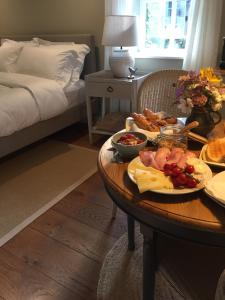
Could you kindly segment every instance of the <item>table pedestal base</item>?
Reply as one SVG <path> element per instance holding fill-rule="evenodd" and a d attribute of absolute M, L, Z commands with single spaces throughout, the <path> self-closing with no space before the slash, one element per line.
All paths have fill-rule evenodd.
<path fill-rule="evenodd" d="M 131 216 L 127 215 L 127 219 L 128 235 L 128 250 L 133 251 L 135 248 L 135 221 Z"/>

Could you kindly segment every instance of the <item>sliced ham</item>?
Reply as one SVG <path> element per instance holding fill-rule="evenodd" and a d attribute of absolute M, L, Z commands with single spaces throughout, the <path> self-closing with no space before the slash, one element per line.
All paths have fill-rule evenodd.
<path fill-rule="evenodd" d="M 170 164 L 174 163 L 178 163 L 178 161 L 182 158 L 184 154 L 184 150 L 181 148 L 173 148 L 171 151 L 170 155 L 168 156 L 167 163 Z"/>
<path fill-rule="evenodd" d="M 159 167 L 160 170 L 163 170 L 164 168 L 164 166 L 167 162 L 169 155 L 170 157 L 171 152 L 169 148 L 165 147 L 162 147 L 158 149 L 154 158 L 155 160 L 155 161 Z"/>
<path fill-rule="evenodd" d="M 154 168 L 159 169 L 159 167 L 156 161 L 155 162 L 155 158 L 156 152 L 152 151 L 140 151 L 139 154 L 140 158 L 142 162 L 145 166 L 150 166 Z"/>
<path fill-rule="evenodd" d="M 182 157 L 180 159 L 177 164 L 179 166 L 177 167 L 184 168 L 187 166 L 187 162 L 188 158 L 196 157 L 195 153 L 194 153 L 190 151 L 186 151 Z"/>
<path fill-rule="evenodd" d="M 166 163 L 169 164 L 175 163 L 178 167 L 182 168 L 182 169 L 186 167 L 188 158 L 195 157 L 196 157 L 195 153 L 188 151 L 185 152 L 183 148 L 173 148 L 171 151 L 170 149 L 165 147 L 161 147 L 156 151 L 151 151 L 147 150 L 141 151 L 139 153 L 140 158 L 143 164 L 148 167 L 149 166 L 159 170 L 163 170 Z"/>

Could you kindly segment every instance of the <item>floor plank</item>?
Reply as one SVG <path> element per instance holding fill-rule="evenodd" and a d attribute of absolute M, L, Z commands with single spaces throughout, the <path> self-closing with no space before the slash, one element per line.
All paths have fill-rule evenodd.
<path fill-rule="evenodd" d="M 105 190 L 99 174 L 95 174 L 54 207 L 45 213 L 7 243 L 0 250 L 0 299 L 9 300 L 28 300 L 33 299 L 50 300 L 96 300 L 96 294 L 99 271 L 105 255 L 118 237 L 126 231 L 126 216 L 119 210 L 117 219 L 112 223 L 111 216 L 112 203 Z M 76 124 L 56 134 L 51 138 L 98 150 L 106 138 L 102 136 L 95 135 L 93 145 L 89 145 L 87 126 L 82 124 Z"/>
<path fill-rule="evenodd" d="M 54 210 L 49 210 L 46 214 L 42 216 L 32 223 L 30 227 L 36 230 L 55 240 L 59 241 L 65 245 L 80 253 L 97 262 L 102 263 L 103 260 L 106 254 L 111 248 L 115 242 L 117 240 L 104 233 L 84 224 L 62 214 Z"/>
<path fill-rule="evenodd" d="M 12 255 L 3 249 L 1 247 L 0 252 L 0 299 L 9 300 L 29 300 L 33 299 L 52 300 L 65 300 L 84 299 L 82 298 L 76 298 L 76 294 L 71 291 L 37 270 L 33 268 L 28 266 L 26 263 Z"/>
<path fill-rule="evenodd" d="M 43 273 L 54 280 L 75 293 L 77 298 L 74 299 L 95 299 L 96 293 L 96 289 L 98 278 L 92 275 L 99 272 L 101 264 L 94 261 L 79 253 L 44 235 L 28 227 L 21 232 L 14 238 L 4 245 L 3 249 L 7 251 L 38 271 Z"/>
<path fill-rule="evenodd" d="M 111 236 L 117 238 L 126 232 L 127 228 L 125 220 L 125 214 L 117 214 L 116 222 L 112 220 L 112 208 L 111 206 L 108 208 L 98 204 L 92 199 L 92 195 L 86 196 L 86 192 L 84 187 L 80 185 L 79 190 L 74 190 L 61 201 L 53 207 L 53 209 L 66 215 L 82 223 L 94 228 Z M 92 175 L 93 183 L 94 184 L 94 178 Z M 93 195 L 95 199 L 97 195 Z M 73 203 L 76 202 L 76 204 Z"/>

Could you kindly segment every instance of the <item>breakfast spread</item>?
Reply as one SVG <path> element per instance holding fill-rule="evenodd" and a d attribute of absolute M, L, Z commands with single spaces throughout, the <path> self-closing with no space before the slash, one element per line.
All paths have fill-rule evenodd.
<path fill-rule="evenodd" d="M 140 193 L 150 190 L 160 190 L 164 189 L 169 190 L 180 189 L 199 189 L 203 187 L 206 179 L 209 174 L 207 170 L 210 170 L 203 161 L 199 160 L 194 153 L 190 151 L 186 151 L 182 148 L 175 148 L 171 149 L 163 147 L 155 151 L 146 150 L 140 151 L 139 156 L 130 163 L 128 167 L 128 174 L 130 173 L 133 177 L 139 189 Z"/>
<path fill-rule="evenodd" d="M 133 112 L 131 116 L 133 117 L 135 123 L 139 128 L 150 131 L 155 132 L 159 132 L 161 126 L 164 126 L 170 124 L 176 124 L 177 122 L 177 118 L 171 117 L 165 117 L 164 114 L 160 113 L 155 113 L 153 112 L 149 109 L 145 108 L 143 112 L 143 114 L 134 113 Z"/>
<path fill-rule="evenodd" d="M 128 166 L 128 174 L 131 180 L 137 184 L 140 193 L 147 191 L 152 191 L 167 194 L 183 194 L 192 192 L 204 188 L 212 177 L 212 170 L 205 164 L 225 165 L 225 137 L 221 136 L 210 140 L 192 132 L 191 129 L 199 125 L 196 120 L 190 124 L 183 126 L 177 123 L 177 118 L 165 116 L 164 112 L 155 113 L 149 109 L 145 108 L 143 114 L 139 113 L 132 113 L 130 118 L 135 125 L 133 131 L 141 130 L 153 134 L 157 134 L 154 144 L 158 146 L 158 149 L 153 151 L 145 148 L 139 151 L 139 155 L 130 162 Z M 206 145 L 203 146 L 200 158 L 197 158 L 195 153 L 188 150 L 187 137 Z M 141 143 L 141 141 L 136 141 L 130 140 L 128 132 L 119 142 L 130 145 Z M 225 121 L 224 123 L 224 134 L 225 132 Z"/>

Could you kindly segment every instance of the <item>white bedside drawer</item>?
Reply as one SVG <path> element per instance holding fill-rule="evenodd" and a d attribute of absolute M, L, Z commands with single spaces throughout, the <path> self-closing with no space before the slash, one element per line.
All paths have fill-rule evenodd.
<path fill-rule="evenodd" d="M 118 130 L 118 123 L 115 119 L 114 109 L 117 108 L 117 112 L 119 115 L 119 119 L 123 120 L 124 116 L 120 115 L 123 110 L 123 106 L 127 105 L 125 109 L 131 112 L 137 111 L 137 98 L 138 90 L 141 84 L 148 75 L 149 74 L 136 74 L 133 79 L 123 78 L 115 78 L 110 70 L 103 70 L 98 72 L 92 73 L 85 76 L 86 92 L 87 117 L 88 121 L 89 140 L 91 144 L 93 142 L 92 137 L 92 133 L 103 134 L 108 134 L 112 135 L 113 131 Z M 98 114 L 98 120 L 96 123 L 96 114 L 93 119 L 92 105 L 92 101 L 94 97 L 101 101 L 101 107 Z M 121 130 L 123 127 L 125 122 L 125 118 L 122 123 Z M 117 101 L 113 101 L 114 98 Z M 121 102 L 124 102 L 121 106 Z M 109 100 L 105 98 L 109 98 Z"/>
<path fill-rule="evenodd" d="M 131 94 L 131 86 L 126 86 L 122 84 L 106 83 L 101 83 L 91 82 L 89 83 L 88 84 L 88 89 L 87 87 L 88 93 L 88 94 L 94 97 L 110 97 L 125 98 L 129 98 L 130 100 Z"/>

